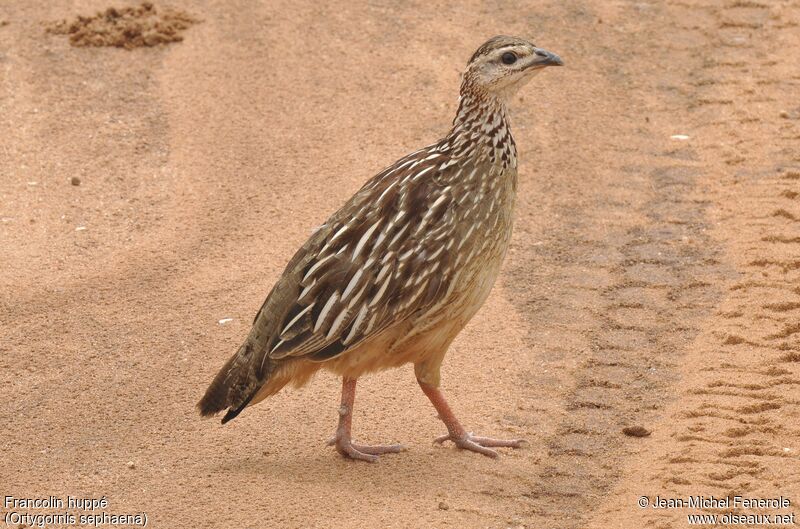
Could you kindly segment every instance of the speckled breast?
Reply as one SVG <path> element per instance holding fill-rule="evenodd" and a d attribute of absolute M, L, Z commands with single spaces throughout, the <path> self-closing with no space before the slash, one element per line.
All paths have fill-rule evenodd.
<path fill-rule="evenodd" d="M 456 233 L 456 252 L 452 267 L 453 278 L 446 296 L 428 311 L 418 316 L 418 320 L 427 320 L 419 329 L 431 328 L 444 320 L 456 320 L 458 330 L 470 320 L 485 302 L 499 274 L 512 235 L 517 173 L 516 167 L 505 167 L 487 164 L 473 186 L 467 185 L 460 197 L 465 197 L 456 204 L 459 229 Z"/>

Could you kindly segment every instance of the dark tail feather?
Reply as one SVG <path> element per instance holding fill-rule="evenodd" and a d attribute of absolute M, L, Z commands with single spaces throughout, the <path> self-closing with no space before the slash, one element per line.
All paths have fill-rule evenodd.
<path fill-rule="evenodd" d="M 251 347 L 246 342 L 226 363 L 216 376 L 197 405 L 201 416 L 208 417 L 227 409 L 228 411 L 222 420 L 223 425 L 237 416 L 249 403 L 257 392 L 261 385 L 251 366 Z"/>
<path fill-rule="evenodd" d="M 235 408 L 229 408 L 227 412 L 221 421 L 221 424 L 225 424 L 236 417 L 249 403 L 255 395 L 257 393 L 253 392 L 242 404 Z"/>

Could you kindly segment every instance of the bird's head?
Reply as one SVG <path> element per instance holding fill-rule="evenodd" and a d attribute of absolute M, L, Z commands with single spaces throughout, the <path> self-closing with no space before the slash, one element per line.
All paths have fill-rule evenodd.
<path fill-rule="evenodd" d="M 462 89 L 480 90 L 504 99 L 512 95 L 529 81 L 535 73 L 548 66 L 560 66 L 564 63 L 558 55 L 538 47 L 524 39 L 517 37 L 500 35 L 492 38 L 478 48 L 469 61 L 464 76 L 464 85 Z"/>

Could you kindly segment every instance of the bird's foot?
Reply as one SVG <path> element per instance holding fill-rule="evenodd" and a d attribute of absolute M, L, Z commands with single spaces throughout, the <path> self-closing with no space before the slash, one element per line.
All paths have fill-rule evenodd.
<path fill-rule="evenodd" d="M 441 444 L 448 440 L 453 441 L 458 448 L 469 450 L 494 458 L 498 457 L 498 453 L 489 447 L 499 447 L 520 448 L 526 445 L 528 442 L 522 439 L 510 440 L 497 439 L 493 438 L 476 436 L 470 432 L 466 432 L 460 435 L 456 435 L 449 433 L 435 439 L 433 443 Z"/>
<path fill-rule="evenodd" d="M 328 446 L 335 446 L 338 453 L 347 458 L 372 462 L 376 462 L 379 455 L 390 453 L 398 453 L 407 449 L 402 444 L 386 445 L 366 445 L 354 443 L 349 439 L 339 437 L 335 437 L 328 442 Z"/>

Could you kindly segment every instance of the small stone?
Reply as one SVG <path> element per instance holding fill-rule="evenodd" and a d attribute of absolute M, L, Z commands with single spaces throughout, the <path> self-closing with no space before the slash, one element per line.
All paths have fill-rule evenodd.
<path fill-rule="evenodd" d="M 220 319 L 218 322 L 219 325 L 224 325 L 229 323 L 233 321 L 233 318 L 222 318 L 224 319 Z"/>
<path fill-rule="evenodd" d="M 723 344 L 728 345 L 736 345 L 741 344 L 746 342 L 747 341 L 743 338 L 739 336 L 735 335 L 728 335 L 724 341 L 723 340 Z"/>
<path fill-rule="evenodd" d="M 787 119 L 789 118 L 789 114 L 787 111 L 783 110 L 781 112 L 780 110 L 779 116 L 782 118 Z"/>
<path fill-rule="evenodd" d="M 134 469 L 135 467 L 135 463 L 132 461 L 128 461 L 126 465 L 128 469 Z"/>
<path fill-rule="evenodd" d="M 651 431 L 647 429 L 642 426 L 632 426 L 623 428 L 622 431 L 625 435 L 633 437 L 646 437 L 650 435 Z"/>
<path fill-rule="evenodd" d="M 81 183 L 81 181 L 79 177 L 73 176 L 70 180 L 71 185 L 75 186 L 79 186 Z"/>
<path fill-rule="evenodd" d="M 439 510 L 449 510 L 449 505 L 443 501 L 440 501 L 438 505 Z"/>

